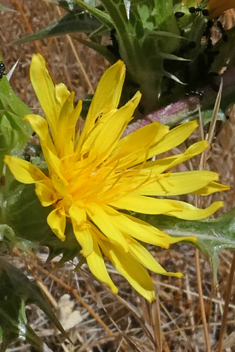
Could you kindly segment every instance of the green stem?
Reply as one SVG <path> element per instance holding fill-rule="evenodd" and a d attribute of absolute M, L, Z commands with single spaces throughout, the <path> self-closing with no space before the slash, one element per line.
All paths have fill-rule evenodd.
<path fill-rule="evenodd" d="M 113 22 L 115 29 L 116 29 L 119 42 L 120 52 L 121 50 L 121 56 L 125 63 L 129 66 L 130 72 L 136 72 L 141 63 L 141 59 L 137 53 L 141 53 L 138 40 L 136 38 L 135 33 L 127 17 L 126 9 L 123 0 L 119 0 L 119 4 L 115 4 L 115 1 L 106 0 L 102 0 L 101 2 L 110 16 Z M 127 64 L 131 63 L 131 65 Z"/>

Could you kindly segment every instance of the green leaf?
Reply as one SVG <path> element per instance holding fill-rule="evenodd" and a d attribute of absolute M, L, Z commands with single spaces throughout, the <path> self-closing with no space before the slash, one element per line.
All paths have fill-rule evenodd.
<path fill-rule="evenodd" d="M 23 300 L 21 300 L 21 306 L 17 307 L 17 301 L 16 297 L 13 297 L 13 301 L 9 300 L 10 307 L 4 307 L 4 311 L 0 306 L 0 316 L 1 314 L 0 323 L 0 330 L 1 334 L 0 340 L 2 343 L 0 351 L 4 352 L 8 346 L 13 342 L 19 338 L 29 343 L 39 351 L 44 351 L 42 341 L 31 328 L 27 322 L 25 315 L 25 308 Z M 19 308 L 19 310 L 16 309 Z M 14 316 L 14 318 L 11 317 Z"/>
<path fill-rule="evenodd" d="M 28 141 L 32 133 L 32 130 L 28 122 L 23 121 L 23 117 L 27 114 L 31 113 L 30 109 L 18 98 L 12 89 L 5 75 L 0 81 L 0 147 L 0 174 L 2 173 L 3 163 L 4 154 L 18 155 L 21 151 Z"/>
<path fill-rule="evenodd" d="M 101 25 L 100 21 L 93 16 L 87 13 L 82 13 L 79 11 L 78 13 L 70 12 L 66 14 L 63 18 L 59 20 L 54 22 L 48 26 L 30 35 L 20 39 L 13 42 L 13 44 L 21 44 L 27 42 L 41 39 L 65 34 L 75 32 L 82 32 L 88 34 L 88 35 L 94 31 L 96 31 Z"/>
<path fill-rule="evenodd" d="M 75 0 L 75 2 L 86 10 L 88 10 L 90 14 L 91 14 L 95 17 L 108 28 L 113 28 L 113 23 L 111 18 L 108 14 L 101 10 L 81 0 Z"/>
<path fill-rule="evenodd" d="M 25 305 L 34 304 L 38 306 L 64 335 L 68 338 L 67 334 L 54 314 L 51 307 L 36 284 L 30 281 L 22 272 L 13 265 L 6 261 L 6 258 L 0 256 L 0 329 L 2 333 L 2 339 L 1 352 L 4 352 L 8 345 L 14 341 L 19 339 L 29 343 L 39 351 L 43 351 L 42 341 L 29 326 L 27 320 L 25 313 Z"/>
<path fill-rule="evenodd" d="M 76 2 L 76 0 L 69 0 L 71 1 L 63 0 L 48 0 L 51 1 L 49 2 L 53 4 L 61 7 L 68 11 L 76 11 L 76 13 L 79 9 L 81 12 L 84 11 L 83 7 L 79 6 Z M 86 3 L 90 5 L 91 6 L 95 7 L 99 7 L 100 3 L 99 1 L 93 0 L 86 0 Z"/>
<path fill-rule="evenodd" d="M 213 270 L 214 278 L 216 278 L 217 272 L 218 255 L 220 250 L 225 248 L 230 249 L 235 249 L 235 207 L 231 211 L 216 219 L 208 219 L 201 221 L 192 221 L 180 220 L 172 217 L 164 216 L 138 215 L 137 217 L 149 223 L 170 235 L 175 237 L 188 236 L 193 236 L 197 238 L 197 242 L 193 244 L 194 243 L 188 242 L 192 245 L 194 245 L 200 249 L 207 257 L 211 259 Z"/>

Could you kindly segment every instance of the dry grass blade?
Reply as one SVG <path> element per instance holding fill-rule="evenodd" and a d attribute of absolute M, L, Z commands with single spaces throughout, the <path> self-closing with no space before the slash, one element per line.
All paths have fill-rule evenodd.
<path fill-rule="evenodd" d="M 223 316 L 222 321 L 220 334 L 219 341 L 218 352 L 222 352 L 223 348 L 224 338 L 226 326 L 228 311 L 230 298 L 232 289 L 232 285 L 234 277 L 235 267 L 235 254 L 234 252 L 233 256 L 231 268 L 228 282 L 226 295 L 225 299 L 225 303 Z"/>
<path fill-rule="evenodd" d="M 150 306 L 150 310 L 151 324 L 153 328 L 153 331 L 155 339 L 156 352 L 158 352 L 156 351 L 162 352 L 163 348 L 162 343 L 163 338 L 162 337 L 161 323 L 160 314 L 160 310 L 159 297 L 157 291 L 156 293 L 156 301 L 152 302 Z"/>
<path fill-rule="evenodd" d="M 198 285 L 199 297 L 201 312 L 201 317 L 202 319 L 204 332 L 205 336 L 206 352 L 211 352 L 210 341 L 208 327 L 206 317 L 204 302 L 203 297 L 202 286 L 202 282 L 200 270 L 199 249 L 198 251 L 197 247 L 195 250 L 195 260 L 197 275 L 197 281 Z"/>
<path fill-rule="evenodd" d="M 222 94 L 223 85 L 223 81 L 221 78 L 221 81 L 218 93 L 216 99 L 212 116 L 209 130 L 208 137 L 207 139 L 210 145 L 211 145 L 214 135 L 217 118 L 220 107 L 221 98 Z"/>
<path fill-rule="evenodd" d="M 199 299 L 201 311 L 201 315 L 204 331 L 205 337 L 206 351 L 211 352 L 208 324 L 206 318 L 205 307 L 203 298 L 202 283 L 200 267 L 200 261 L 199 250 L 195 248 L 195 263 L 196 267 L 197 279 L 199 295 Z M 217 96 L 212 116 L 209 131 L 206 137 L 206 141 L 207 139 L 210 145 L 211 145 L 214 135 L 217 118 L 220 106 L 222 91 L 223 84 L 222 79 Z M 209 156 L 205 152 L 201 154 L 201 158 L 199 166 L 199 170 L 205 169 L 207 157 Z M 203 132 L 201 114 L 199 110 L 200 122 L 200 133 L 202 138 L 204 136 Z M 200 198 L 196 196 L 196 205 L 199 206 Z"/>

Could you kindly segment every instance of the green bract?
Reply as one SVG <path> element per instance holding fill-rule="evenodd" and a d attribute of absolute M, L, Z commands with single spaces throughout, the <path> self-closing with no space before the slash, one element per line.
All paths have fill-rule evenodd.
<path fill-rule="evenodd" d="M 31 185 L 24 185 L 16 181 L 8 171 L 6 178 L 6 184 L 1 195 L 1 212 L 0 221 L 1 223 L 3 236 L 12 244 L 18 246 L 22 244 L 26 247 L 38 245 L 50 247 L 50 258 L 63 253 L 63 257 L 62 261 L 71 260 L 79 253 L 80 249 L 69 225 L 69 223 L 66 229 L 66 239 L 63 243 L 55 237 L 47 223 L 46 219 L 51 209 L 42 207 L 35 193 L 34 187 Z"/>

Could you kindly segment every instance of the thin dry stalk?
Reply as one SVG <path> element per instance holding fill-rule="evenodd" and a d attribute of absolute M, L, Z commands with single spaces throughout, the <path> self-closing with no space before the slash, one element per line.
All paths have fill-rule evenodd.
<path fill-rule="evenodd" d="M 235 269 L 235 252 L 233 255 L 232 263 L 230 271 L 229 277 L 226 294 L 225 301 L 224 311 L 222 321 L 219 340 L 218 352 L 222 352 L 226 326 L 227 320 L 228 311 L 229 307 L 229 303 L 231 294 L 233 281 Z"/>
<path fill-rule="evenodd" d="M 78 65 L 80 68 L 84 76 L 86 82 L 89 89 L 89 93 L 94 94 L 94 89 L 88 76 L 85 70 L 81 60 L 79 57 L 79 56 L 72 41 L 70 36 L 67 33 L 66 37 L 68 41 L 74 55 L 77 61 Z M 60 16 L 61 16 L 61 12 L 58 6 L 57 9 L 57 10 Z"/>
<path fill-rule="evenodd" d="M 203 324 L 204 331 L 205 337 L 206 350 L 207 352 L 211 352 L 210 342 L 209 335 L 208 327 L 206 318 L 205 307 L 203 298 L 202 283 L 201 277 L 200 266 L 199 250 L 196 247 L 195 252 L 195 262 L 197 275 L 197 279 L 199 295 L 199 299 L 201 311 L 201 316 Z"/>
<path fill-rule="evenodd" d="M 158 352 L 162 352 L 162 347 L 163 349 L 162 342 L 162 338 L 163 340 L 161 326 L 160 311 L 159 296 L 157 292 L 156 293 L 156 301 L 155 301 L 151 303 L 149 309 L 150 307 L 151 326 L 152 326 L 155 340 L 155 351 Z"/>
<path fill-rule="evenodd" d="M 201 311 L 201 316 L 204 330 L 205 338 L 206 350 L 207 352 L 211 352 L 208 324 L 206 318 L 205 307 L 203 297 L 202 284 L 200 266 L 200 260 L 199 251 L 196 247 L 195 252 L 195 259 L 197 278 L 198 287 L 199 295 L 199 299 Z M 211 145 L 214 135 L 215 128 L 220 105 L 223 84 L 221 80 L 221 82 L 220 87 L 217 96 L 210 125 L 209 132 L 207 136 L 206 135 L 206 140 L 208 140 L 208 143 Z M 202 153 L 200 162 L 199 166 L 199 170 L 203 170 L 205 167 L 207 155 L 206 154 L 208 153 Z M 197 198 L 196 196 L 196 204 L 198 207 L 199 200 L 198 196 Z M 201 136 L 203 136 L 202 129 L 202 124 L 200 128 L 201 132 Z M 202 121 L 200 118 L 200 123 L 202 123 Z M 199 111 L 199 116 L 201 116 L 200 112 Z"/>

